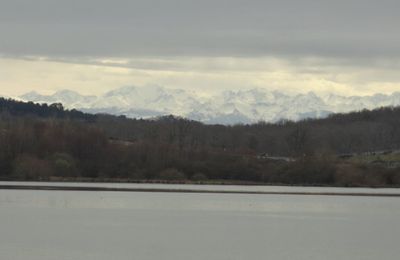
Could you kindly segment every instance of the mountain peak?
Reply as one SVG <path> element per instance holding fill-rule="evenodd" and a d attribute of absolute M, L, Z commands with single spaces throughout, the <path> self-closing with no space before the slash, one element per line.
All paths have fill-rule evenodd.
<path fill-rule="evenodd" d="M 290 95 L 278 90 L 270 91 L 266 89 L 258 88 L 234 91 L 229 90 L 205 97 L 197 94 L 193 91 L 166 88 L 156 85 L 148 85 L 143 87 L 126 86 L 110 91 L 99 97 L 81 95 L 77 92 L 66 89 L 57 92 L 50 96 L 42 95 L 34 91 L 21 96 L 22 100 L 28 101 L 52 103 L 57 102 L 63 103 L 65 107 L 81 109 L 87 112 L 115 114 L 138 118 L 153 118 L 158 116 L 171 115 L 183 117 L 209 123 L 228 124 L 257 122 L 262 121 L 272 122 L 284 119 L 299 120 L 306 118 L 324 117 L 332 113 L 338 112 L 343 113 L 358 110 L 365 108 L 370 109 L 389 105 L 393 106 L 400 105 L 400 93 L 396 92 L 391 95 L 378 94 L 370 96 L 353 96 L 349 97 L 332 94 L 321 96 L 312 91 L 302 94 Z"/>
<path fill-rule="evenodd" d="M 24 94 L 19 97 L 24 99 L 26 98 L 27 99 L 35 98 L 43 96 L 36 91 L 31 91 L 29 92 Z"/>
<path fill-rule="evenodd" d="M 137 87 L 133 86 L 124 86 L 110 91 L 104 94 L 104 97 L 108 97 L 118 95 L 126 95 L 136 91 L 137 89 Z"/>

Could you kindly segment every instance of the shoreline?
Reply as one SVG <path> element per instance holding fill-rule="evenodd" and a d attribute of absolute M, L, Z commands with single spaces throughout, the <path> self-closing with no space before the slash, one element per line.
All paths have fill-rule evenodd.
<path fill-rule="evenodd" d="M 57 186 L 35 185 L 0 185 L 0 190 L 26 190 L 49 191 L 77 191 L 100 192 L 131 192 L 168 193 L 190 193 L 213 194 L 232 194 L 255 195 L 292 195 L 315 196 L 348 196 L 371 197 L 400 197 L 400 193 L 379 193 L 357 192 L 316 192 L 294 191 L 293 192 L 287 191 L 251 191 L 229 190 L 211 190 L 183 189 L 161 188 L 129 188 L 105 187 L 71 186 Z"/>
<path fill-rule="evenodd" d="M 188 180 L 173 180 L 151 179 L 137 180 L 129 179 L 107 178 L 63 178 L 52 178 L 46 179 L 32 179 L 28 180 L 14 179 L 0 179 L 0 183 L 8 182 L 21 183 L 31 182 L 47 184 L 48 183 L 62 183 L 69 184 L 73 183 L 102 184 L 155 184 L 178 185 L 191 185 L 202 186 L 206 185 L 215 186 L 233 186 L 266 187 L 270 186 L 293 187 L 301 187 L 308 188 L 306 187 L 333 188 L 359 188 L 382 189 L 400 189 L 399 185 L 350 185 L 334 185 L 312 184 L 308 184 L 294 183 L 290 184 L 286 183 L 278 183 L 256 182 L 252 181 L 230 180 L 218 180 L 220 179 L 196 181 Z"/>

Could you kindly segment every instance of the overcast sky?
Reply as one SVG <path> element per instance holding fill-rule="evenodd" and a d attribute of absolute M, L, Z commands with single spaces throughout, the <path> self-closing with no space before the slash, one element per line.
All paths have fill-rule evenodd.
<path fill-rule="evenodd" d="M 155 84 L 178 88 L 191 88 L 205 92 L 217 89 L 231 89 L 259 87 L 292 91 L 304 91 L 337 92 L 343 94 L 369 94 L 378 92 L 389 93 L 400 89 L 400 14 L 400 1 L 342 0 L 281 0 L 277 1 L 233 0 L 108 0 L 0 0 L 0 94 L 15 95 L 34 89 L 40 92 L 49 92 L 63 88 L 75 89 L 83 93 L 100 93 L 119 86 Z"/>

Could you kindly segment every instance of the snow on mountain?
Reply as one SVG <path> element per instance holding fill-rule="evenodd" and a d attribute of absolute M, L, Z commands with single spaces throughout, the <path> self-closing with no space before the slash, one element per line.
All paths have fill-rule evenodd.
<path fill-rule="evenodd" d="M 29 101 L 38 102 L 46 99 L 50 97 L 42 95 L 35 91 L 31 91 L 31 92 L 25 94 L 19 97 L 21 98 L 21 99 Z"/>
<path fill-rule="evenodd" d="M 192 91 L 164 88 L 160 86 L 148 86 L 144 87 L 126 86 L 106 93 L 100 96 L 85 96 L 73 91 L 67 90 L 58 91 L 52 95 L 42 95 L 34 91 L 18 97 L 23 100 L 44 103 L 62 102 L 66 108 L 74 108 L 93 113 L 106 113 L 120 115 L 125 115 L 132 118 L 151 118 L 170 114 L 204 122 L 212 124 L 221 124 L 252 123 L 260 121 L 275 122 L 283 119 L 298 120 L 309 118 L 323 118 L 332 113 L 355 111 L 365 109 L 371 109 L 383 106 L 400 106 L 400 92 L 396 92 L 391 95 L 377 94 L 370 96 L 351 96 L 347 97 L 331 94 L 324 96 L 320 96 L 312 92 L 302 94 L 290 95 L 277 91 L 269 91 L 265 89 L 255 89 L 235 91 L 225 91 L 209 97 L 202 97 Z"/>
<path fill-rule="evenodd" d="M 165 115 L 169 114 L 180 115 L 184 115 L 192 111 L 199 103 L 192 93 L 178 89 L 168 89 L 157 86 L 138 87 L 128 86 L 129 87 L 124 87 L 108 92 L 99 98 L 92 104 L 91 108 L 103 109 L 112 108 L 117 108 L 125 114 L 128 111 L 140 109 L 140 110 L 157 111 L 157 115 L 161 113 Z"/>
<path fill-rule="evenodd" d="M 87 108 L 91 106 L 91 104 L 98 98 L 95 96 L 89 96 L 81 95 L 75 91 L 67 90 L 62 90 L 57 92 L 52 95 L 42 95 L 34 91 L 30 92 L 19 97 L 21 99 L 27 101 L 31 101 L 39 103 L 62 103 L 65 107 L 70 108 Z"/>

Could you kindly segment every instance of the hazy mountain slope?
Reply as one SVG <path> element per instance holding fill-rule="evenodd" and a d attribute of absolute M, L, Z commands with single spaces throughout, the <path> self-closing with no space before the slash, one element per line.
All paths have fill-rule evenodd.
<path fill-rule="evenodd" d="M 34 91 L 30 92 L 19 97 L 21 99 L 25 101 L 31 101 L 41 103 L 62 103 L 65 107 L 70 108 L 88 108 L 99 98 L 95 96 L 88 96 L 82 95 L 74 91 L 68 90 L 63 90 L 57 92 L 52 95 L 42 95 Z"/>

